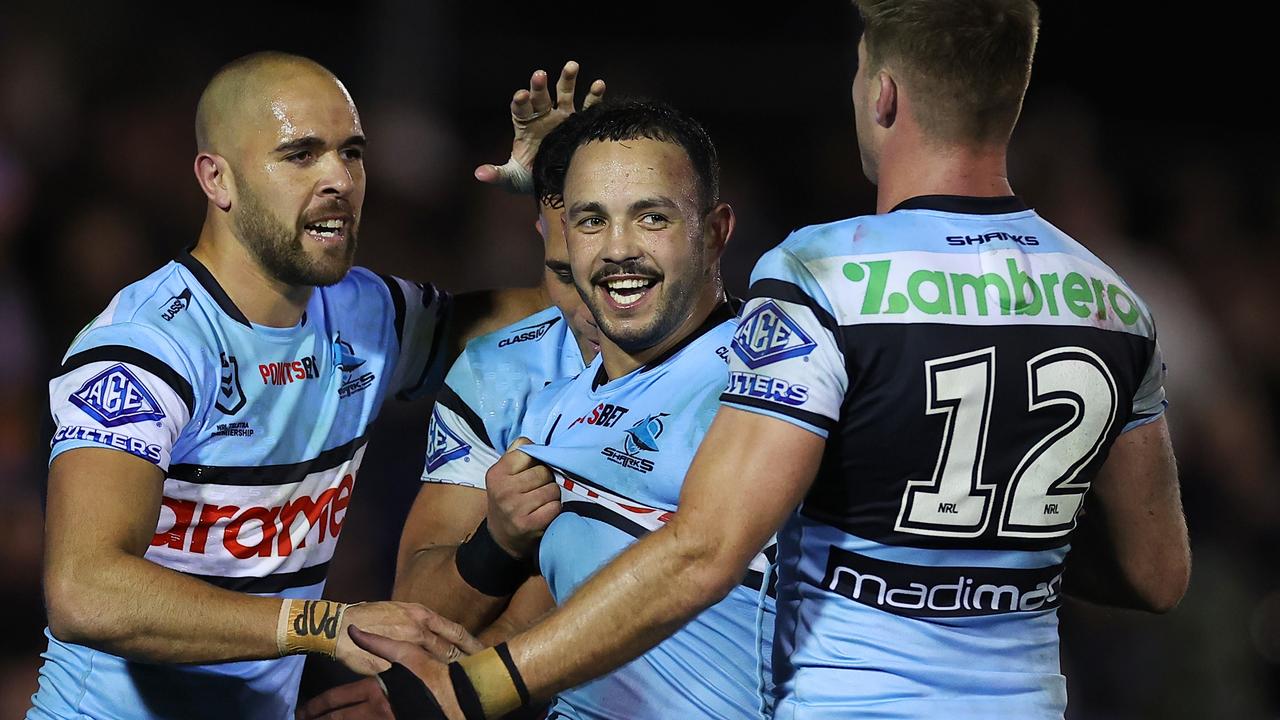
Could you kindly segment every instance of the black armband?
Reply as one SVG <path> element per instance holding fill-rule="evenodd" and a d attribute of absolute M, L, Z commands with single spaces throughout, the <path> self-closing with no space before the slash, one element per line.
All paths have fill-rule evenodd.
<path fill-rule="evenodd" d="M 505 597 L 511 595 L 533 574 L 529 561 L 511 556 L 496 542 L 487 529 L 487 519 L 482 521 L 471 537 L 456 549 L 455 564 L 460 577 L 469 585 L 483 594 L 494 597 Z"/>

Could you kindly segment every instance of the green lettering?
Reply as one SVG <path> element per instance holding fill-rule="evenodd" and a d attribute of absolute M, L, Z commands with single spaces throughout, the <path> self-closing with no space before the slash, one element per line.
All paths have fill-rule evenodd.
<path fill-rule="evenodd" d="M 1072 272 L 1065 276 L 1063 283 L 1063 299 L 1068 309 L 1078 317 L 1085 318 L 1089 316 L 1091 311 L 1088 304 L 1093 298 L 1085 278 L 1080 273 Z"/>
<path fill-rule="evenodd" d="M 1007 264 L 1010 277 L 1010 283 L 1015 301 L 1015 313 L 1021 315 L 1036 315 L 1040 313 L 1042 306 L 1041 291 L 1031 276 L 1019 268 L 1015 259 L 1009 257 Z M 1028 302 L 1026 298 L 1025 289 L 1030 289 L 1031 298 Z"/>
<path fill-rule="evenodd" d="M 1045 301 L 1049 310 L 1050 315 L 1057 316 L 1059 312 L 1056 298 L 1055 287 L 1059 284 L 1060 279 L 1056 273 L 1051 274 L 1042 274 L 1041 278 L 1044 288 Z"/>
<path fill-rule="evenodd" d="M 931 315 L 951 313 L 950 298 L 945 273 L 934 270 L 918 270 L 909 277 L 907 290 L 912 303 L 923 312 Z M 922 296 L 920 289 L 923 284 L 929 284 L 934 288 L 933 299 L 928 301 Z"/>
<path fill-rule="evenodd" d="M 986 290 L 990 287 L 995 287 L 999 295 L 1001 314 L 1009 314 L 1011 309 L 1011 298 L 1008 287 L 1003 278 L 994 273 L 986 273 L 979 277 L 971 274 L 959 273 L 951 273 L 951 277 L 955 299 L 956 313 L 962 315 L 967 314 L 963 289 L 968 287 L 973 289 L 977 308 L 977 315 L 984 316 L 988 314 L 988 310 Z"/>
<path fill-rule="evenodd" d="M 1119 287 L 1115 285 L 1108 285 L 1108 298 L 1113 311 L 1118 318 L 1126 325 L 1135 325 L 1140 316 L 1140 311 L 1133 299 Z M 1122 308 L 1118 300 L 1123 299 L 1126 308 Z"/>
<path fill-rule="evenodd" d="M 1095 301 L 1098 307 L 1097 316 L 1097 320 L 1106 320 L 1107 316 L 1106 310 L 1105 293 L 1104 283 L 1099 278 L 1091 278 L 1091 280 Z"/>
<path fill-rule="evenodd" d="M 863 263 L 871 273 L 862 307 L 862 314 L 867 315 L 879 314 L 887 284 L 891 263 L 890 259 Z M 846 276 L 849 275 L 846 265 Z"/>

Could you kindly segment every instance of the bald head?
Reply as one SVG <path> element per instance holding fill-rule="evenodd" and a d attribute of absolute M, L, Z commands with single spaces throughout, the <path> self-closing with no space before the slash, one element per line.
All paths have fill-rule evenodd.
<path fill-rule="evenodd" d="M 198 151 L 227 155 L 238 143 L 239 136 L 252 127 L 262 114 L 272 111 L 273 98 L 291 85 L 318 83 L 339 92 L 350 102 L 350 98 L 345 88 L 333 74 L 317 62 L 305 57 L 274 51 L 265 51 L 244 56 L 232 61 L 218 70 L 202 92 L 197 108 L 195 128 Z"/>

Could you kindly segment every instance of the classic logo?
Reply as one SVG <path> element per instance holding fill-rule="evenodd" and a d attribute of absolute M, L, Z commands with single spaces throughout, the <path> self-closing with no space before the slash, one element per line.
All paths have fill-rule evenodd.
<path fill-rule="evenodd" d="M 499 348 L 518 343 L 538 340 L 545 336 L 552 327 L 562 319 L 560 317 L 556 317 L 538 324 L 522 328 L 515 330 L 513 335 L 502 340 L 497 345 Z"/>
<path fill-rule="evenodd" d="M 235 357 L 228 355 L 224 351 L 221 355 L 221 370 L 219 390 L 215 407 L 221 412 L 228 415 L 235 415 L 246 403 L 246 398 L 241 386 L 238 374 L 238 364 Z"/>
<path fill-rule="evenodd" d="M 469 454 L 471 446 L 461 439 L 458 434 L 448 427 L 437 406 L 433 410 L 428 429 L 428 443 L 426 457 L 426 471 L 431 472 L 451 461 L 462 458 L 466 458 Z"/>
<path fill-rule="evenodd" d="M 816 344 L 795 321 L 790 318 L 774 300 L 768 300 L 757 307 L 742 320 L 731 344 L 734 351 L 748 367 L 753 369 L 786 359 L 805 356 L 812 352 Z"/>
<path fill-rule="evenodd" d="M 89 379 L 68 399 L 105 427 L 113 427 L 148 420 L 160 420 L 166 415 L 150 392 L 125 365 L 117 363 Z"/>
<path fill-rule="evenodd" d="M 665 430 L 661 418 L 668 417 L 668 413 L 658 413 L 647 417 L 633 425 L 624 435 L 622 452 L 612 447 L 603 448 L 601 454 L 611 462 L 642 473 L 648 473 L 654 469 L 653 461 L 640 455 L 641 451 L 659 452 L 657 440 Z"/>
<path fill-rule="evenodd" d="M 185 288 L 182 292 L 175 296 L 171 297 L 161 314 L 163 319 L 167 322 L 172 320 L 176 315 L 189 306 L 193 294 L 189 288 Z"/>

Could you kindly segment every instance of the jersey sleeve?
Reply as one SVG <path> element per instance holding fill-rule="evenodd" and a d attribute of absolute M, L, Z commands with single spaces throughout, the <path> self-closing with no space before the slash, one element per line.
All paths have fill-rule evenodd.
<path fill-rule="evenodd" d="M 807 267 L 783 245 L 764 255 L 753 270 L 750 292 L 729 352 L 729 382 L 721 398 L 722 404 L 783 419 L 826 438 L 836 423 L 848 385 L 842 338 L 832 305 Z"/>
<path fill-rule="evenodd" d="M 453 302 L 450 295 L 432 285 L 413 282 L 389 275 L 379 275 L 389 294 L 394 314 L 395 334 L 399 344 L 399 354 L 392 383 L 392 390 L 398 399 L 410 400 L 429 395 L 439 387 L 449 353 L 447 345 L 447 327 L 452 311 Z"/>
<path fill-rule="evenodd" d="M 451 367 L 444 385 L 439 391 L 428 427 L 428 441 L 422 481 L 463 485 L 484 490 L 486 470 L 498 459 L 500 452 L 494 444 L 503 438 L 495 438 L 477 411 L 483 386 L 473 367 L 472 352 L 470 346 Z"/>
<path fill-rule="evenodd" d="M 1158 341 L 1153 343 L 1153 349 L 1141 381 L 1135 394 L 1128 418 L 1122 433 L 1152 422 L 1163 415 L 1167 406 L 1167 402 L 1164 384 L 1167 371 Z"/>
<path fill-rule="evenodd" d="M 84 447 L 108 448 L 135 455 L 167 471 L 176 441 L 197 410 L 195 374 L 170 340 L 143 325 L 125 323 L 94 328 L 77 338 L 49 386 L 51 414 L 56 428 L 51 443 L 50 461 L 68 450 Z"/>

